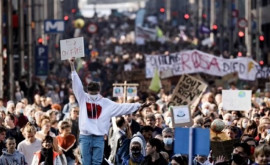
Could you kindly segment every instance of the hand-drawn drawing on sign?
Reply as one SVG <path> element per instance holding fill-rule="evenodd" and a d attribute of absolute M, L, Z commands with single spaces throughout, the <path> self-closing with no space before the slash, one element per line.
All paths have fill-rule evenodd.
<path fill-rule="evenodd" d="M 181 76 L 175 89 L 174 90 L 173 94 L 170 101 L 170 105 L 174 106 L 181 105 L 190 105 L 199 97 L 201 97 L 202 93 L 206 90 L 207 86 L 207 84 L 202 81 L 195 78 L 191 76 L 187 75 L 182 75 L 184 76 Z"/>
<path fill-rule="evenodd" d="M 61 56 L 61 60 L 65 60 L 74 57 L 78 58 L 79 57 L 84 57 L 85 53 L 84 52 L 84 44 L 83 37 L 80 37 L 76 38 L 68 39 L 64 40 L 60 40 L 60 46 Z"/>
<path fill-rule="evenodd" d="M 222 90 L 222 95 L 223 109 L 226 110 L 236 110 L 240 111 L 249 110 L 251 109 L 251 90 Z"/>
<path fill-rule="evenodd" d="M 193 123 L 191 118 L 190 111 L 188 106 L 173 106 L 172 109 L 173 121 L 173 125 L 174 129 L 176 127 L 188 126 L 192 126 Z"/>
<path fill-rule="evenodd" d="M 123 87 L 114 87 L 113 90 L 113 97 L 123 97 L 124 95 Z"/>

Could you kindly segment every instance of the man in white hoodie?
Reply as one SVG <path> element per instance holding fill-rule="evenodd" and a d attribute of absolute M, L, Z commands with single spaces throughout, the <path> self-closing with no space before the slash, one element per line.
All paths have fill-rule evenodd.
<path fill-rule="evenodd" d="M 80 130 L 79 143 L 82 156 L 82 161 L 83 165 L 99 165 L 102 163 L 104 148 L 104 135 L 107 134 L 110 126 L 110 119 L 115 116 L 130 114 L 143 107 L 148 105 L 144 104 L 134 103 L 124 103 L 122 104 L 116 103 L 106 98 L 104 98 L 99 94 L 100 90 L 100 85 L 96 82 L 90 82 L 87 86 L 87 92 L 84 91 L 83 85 L 75 69 L 74 63 L 75 57 L 69 60 L 71 68 L 72 88 L 78 102 L 80 110 L 79 115 L 79 128 Z"/>

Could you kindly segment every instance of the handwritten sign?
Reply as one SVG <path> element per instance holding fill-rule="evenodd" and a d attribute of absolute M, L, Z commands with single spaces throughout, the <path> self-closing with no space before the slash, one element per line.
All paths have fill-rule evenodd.
<path fill-rule="evenodd" d="M 200 72 L 215 76 L 224 76 L 233 73 L 237 72 L 239 79 L 246 80 L 251 80 L 253 81 L 258 78 L 268 78 L 270 75 L 270 67 L 262 67 L 255 61 L 250 58 L 245 57 L 241 57 L 234 59 L 225 59 L 221 57 L 217 57 L 213 55 L 196 50 L 191 50 L 189 51 L 185 51 L 174 53 L 167 55 L 145 55 L 145 70 L 146 78 L 152 78 L 154 74 L 156 68 L 162 73 L 166 73 L 165 75 L 166 77 L 186 74 L 196 73 L 200 73 Z M 172 71 L 172 74 L 169 73 Z"/>
<path fill-rule="evenodd" d="M 170 103 L 175 106 L 180 105 L 189 105 L 193 103 L 197 98 L 201 96 L 204 91 L 206 90 L 207 86 L 204 82 L 191 76 L 187 75 L 182 75 L 184 76 L 181 76 L 175 89 L 171 98 Z"/>
<path fill-rule="evenodd" d="M 222 95 L 223 109 L 225 110 L 229 110 L 246 111 L 251 109 L 251 90 L 222 90 Z"/>
<path fill-rule="evenodd" d="M 78 37 L 80 38 L 75 38 L 63 40 L 60 40 L 60 46 L 61 56 L 61 60 L 65 60 L 74 57 L 78 58 L 79 57 L 84 57 L 85 53 L 84 52 L 84 46 L 83 37 Z"/>

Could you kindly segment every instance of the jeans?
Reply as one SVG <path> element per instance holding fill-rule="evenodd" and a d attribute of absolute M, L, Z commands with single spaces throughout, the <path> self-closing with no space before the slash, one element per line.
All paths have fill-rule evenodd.
<path fill-rule="evenodd" d="M 85 165 L 99 165 L 102 163 L 104 150 L 104 138 L 103 136 L 87 135 L 81 135 L 80 133 L 79 140 L 79 144 L 82 157 L 82 164 Z"/>

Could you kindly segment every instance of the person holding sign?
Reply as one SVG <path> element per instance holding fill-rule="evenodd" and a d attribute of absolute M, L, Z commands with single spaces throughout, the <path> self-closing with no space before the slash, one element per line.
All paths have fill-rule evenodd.
<path fill-rule="evenodd" d="M 146 107 L 150 104 L 131 103 L 121 103 L 123 104 L 116 103 L 106 98 L 104 98 L 99 94 L 100 90 L 100 85 L 96 82 L 90 82 L 87 86 L 87 92 L 84 91 L 83 85 L 75 69 L 74 63 L 75 59 L 74 57 L 69 60 L 71 68 L 72 88 L 79 105 L 80 110 L 79 117 L 79 131 L 80 129 L 79 143 L 82 156 L 82 165 L 99 165 L 102 163 L 104 148 L 104 135 L 108 134 L 109 129 L 110 125 L 110 119 L 115 116 L 130 114 L 136 111 L 140 108 Z"/>

